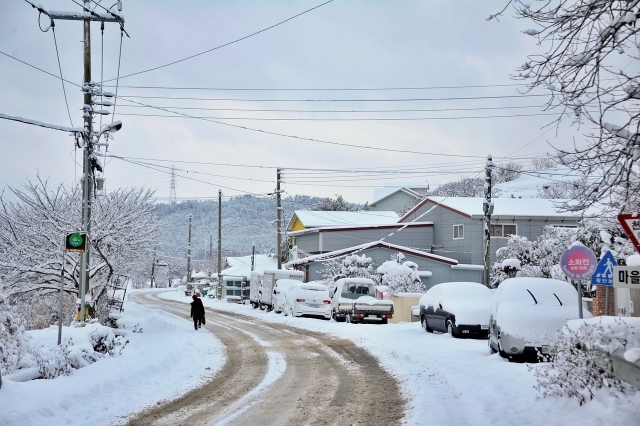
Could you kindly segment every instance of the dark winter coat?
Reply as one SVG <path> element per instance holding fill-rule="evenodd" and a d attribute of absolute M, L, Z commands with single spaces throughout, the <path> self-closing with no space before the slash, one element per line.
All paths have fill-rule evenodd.
<path fill-rule="evenodd" d="M 205 316 L 205 310 L 201 299 L 199 297 L 192 302 L 191 303 L 191 317 L 194 319 L 204 318 Z"/>

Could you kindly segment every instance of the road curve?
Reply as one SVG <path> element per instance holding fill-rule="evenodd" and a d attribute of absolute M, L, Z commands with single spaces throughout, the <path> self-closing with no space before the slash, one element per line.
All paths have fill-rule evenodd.
<path fill-rule="evenodd" d="M 307 425 L 391 425 L 400 423 L 404 413 L 405 402 L 402 397 L 396 380 L 380 366 L 376 358 L 350 341 L 279 324 L 269 324 L 250 317 L 207 308 L 207 323 L 204 327 L 216 335 L 226 347 L 226 362 L 211 381 L 174 400 L 160 403 L 132 416 L 128 421 L 128 425 Z M 153 304 L 168 312 L 188 318 L 189 305 L 160 299 L 153 293 L 137 293 L 132 298 L 139 303 Z"/>

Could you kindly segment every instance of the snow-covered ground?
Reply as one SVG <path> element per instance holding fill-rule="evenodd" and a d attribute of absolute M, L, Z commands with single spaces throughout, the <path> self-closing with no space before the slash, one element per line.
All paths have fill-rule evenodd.
<path fill-rule="evenodd" d="M 197 386 L 211 377 L 224 364 L 224 353 L 222 345 L 214 335 L 204 330 L 195 333 L 190 319 L 180 317 L 127 300 L 121 320 L 131 329 L 138 324 L 143 333 L 128 333 L 126 338 L 130 341 L 120 355 L 108 356 L 83 368 L 74 371 L 68 376 L 61 376 L 51 380 L 34 380 L 23 382 L 15 382 L 4 376 L 0 396 L 0 426 L 21 425 L 106 425 L 114 423 L 121 424 L 123 416 L 142 409 L 159 401 L 174 398 Z M 57 326 L 32 333 L 32 344 L 38 342 L 53 347 L 57 344 Z M 79 338 L 79 329 L 71 330 L 65 327 L 63 331 L 63 339 L 72 334 Z"/>
<path fill-rule="evenodd" d="M 537 399 L 536 382 L 529 365 L 510 363 L 489 351 L 486 340 L 466 340 L 454 339 L 445 334 L 427 334 L 417 322 L 384 325 L 368 324 L 349 324 L 305 318 L 294 318 L 254 309 L 250 306 L 227 303 L 203 297 L 205 306 L 255 317 L 267 322 L 276 322 L 314 331 L 322 331 L 354 342 L 369 349 L 392 374 L 397 377 L 408 400 L 407 424 L 462 425 L 562 425 L 577 424 L 584 426 L 608 423 L 619 425 L 638 425 L 640 416 L 640 393 L 618 398 L 599 392 L 594 400 L 581 407 L 576 400 L 560 399 Z M 161 293 L 162 298 L 188 303 L 192 300 L 182 292 Z"/>
<path fill-rule="evenodd" d="M 597 393 L 596 399 L 580 407 L 574 399 L 537 399 L 533 374 L 528 365 L 510 363 L 489 352 L 486 341 L 453 339 L 445 334 L 427 334 L 417 322 L 384 325 L 364 324 L 358 325 L 304 318 L 294 318 L 253 309 L 247 305 L 240 305 L 204 298 L 204 305 L 257 318 L 262 321 L 286 324 L 308 330 L 325 332 L 354 342 L 369 349 L 399 381 L 408 400 L 406 424 L 505 425 L 558 425 L 577 424 L 584 426 L 610 423 L 622 426 L 640 424 L 640 393 L 619 398 L 609 396 L 604 392 Z M 215 374 L 224 361 L 223 350 L 219 341 L 212 334 L 202 330 L 195 333 L 188 318 L 180 318 L 154 308 L 127 301 L 123 319 L 130 328 L 139 323 L 144 332 L 128 334 L 130 342 L 122 354 L 102 359 L 71 374 L 51 380 L 36 380 L 25 382 L 4 381 L 0 394 L 0 425 L 72 425 L 89 424 L 104 425 L 122 423 L 123 416 L 163 400 L 173 398 L 195 387 Z M 188 303 L 192 300 L 182 292 L 170 291 L 160 294 L 163 298 Z M 56 343 L 57 331 L 56 327 L 38 332 L 37 341 L 50 340 Z"/>

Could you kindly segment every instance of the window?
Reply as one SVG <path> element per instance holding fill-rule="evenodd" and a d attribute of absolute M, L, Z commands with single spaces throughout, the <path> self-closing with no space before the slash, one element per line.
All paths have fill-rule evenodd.
<path fill-rule="evenodd" d="M 453 239 L 463 239 L 464 237 L 464 225 L 462 224 L 458 225 L 454 225 L 453 228 Z"/>
<path fill-rule="evenodd" d="M 242 294 L 242 281 L 227 281 L 226 286 L 227 284 L 226 292 L 227 296 L 241 296 Z"/>
<path fill-rule="evenodd" d="M 489 229 L 491 237 L 503 238 L 507 238 L 511 235 L 517 235 L 517 226 L 514 224 L 491 224 Z"/>

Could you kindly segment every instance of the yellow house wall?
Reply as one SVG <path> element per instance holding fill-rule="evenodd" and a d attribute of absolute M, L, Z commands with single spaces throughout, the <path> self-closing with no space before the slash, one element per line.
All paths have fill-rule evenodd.
<path fill-rule="evenodd" d="M 298 231 L 307 229 L 305 227 L 300 220 L 296 217 L 292 227 L 292 231 Z"/>
<path fill-rule="evenodd" d="M 403 321 L 408 322 L 412 322 L 411 309 L 412 306 L 418 306 L 420 297 L 416 296 L 392 296 L 385 294 L 384 296 L 384 300 L 392 300 L 394 303 L 394 311 L 393 318 L 388 321 L 391 323 L 398 323 Z"/>

